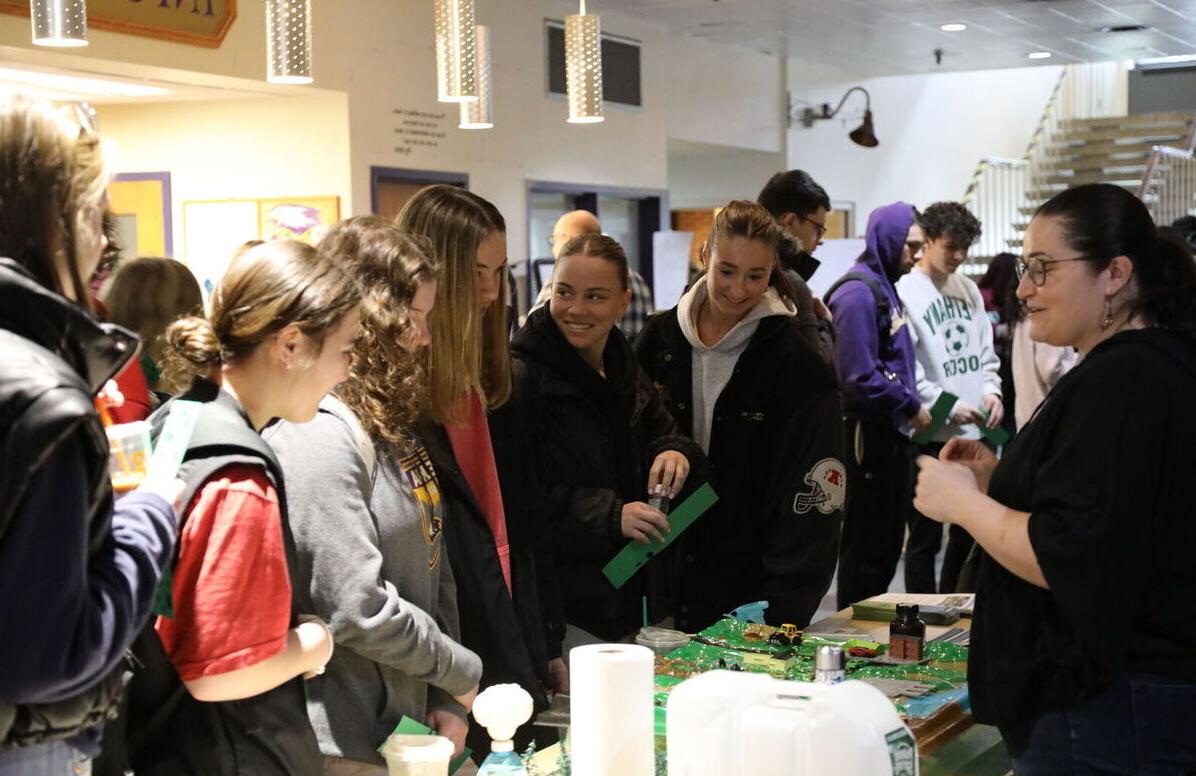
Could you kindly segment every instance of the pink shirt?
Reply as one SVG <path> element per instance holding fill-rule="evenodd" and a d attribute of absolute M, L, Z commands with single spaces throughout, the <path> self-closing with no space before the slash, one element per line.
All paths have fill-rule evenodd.
<path fill-rule="evenodd" d="M 493 535 L 505 582 L 509 595 L 512 589 L 510 553 L 504 509 L 487 417 L 481 398 L 477 392 L 471 392 L 467 402 L 466 423 L 461 426 L 447 426 L 446 431 L 459 466 L 474 496 Z"/>

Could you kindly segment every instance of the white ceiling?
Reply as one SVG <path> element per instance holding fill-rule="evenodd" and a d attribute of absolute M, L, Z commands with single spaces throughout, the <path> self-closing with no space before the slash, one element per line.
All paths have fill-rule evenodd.
<path fill-rule="evenodd" d="M 1196 54 L 1196 0 L 589 0 L 590 13 L 616 12 L 654 23 L 689 36 L 735 44 L 770 53 L 786 52 L 790 58 L 846 69 L 857 75 L 923 73 L 938 70 L 969 70 L 1119 59 L 1137 59 Z M 1102 27 L 1144 25 L 1145 31 L 1103 32 Z M 940 24 L 965 23 L 968 30 L 953 33 L 941 32 Z M 1026 55 L 1032 51 L 1051 51 L 1052 58 L 1032 61 Z M 933 51 L 943 49 L 942 65 L 935 65 Z"/>

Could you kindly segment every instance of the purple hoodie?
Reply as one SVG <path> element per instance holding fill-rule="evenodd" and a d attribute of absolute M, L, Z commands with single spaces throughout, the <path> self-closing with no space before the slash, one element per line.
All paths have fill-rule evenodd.
<path fill-rule="evenodd" d="M 909 229 L 914 222 L 914 207 L 908 203 L 898 202 L 874 210 L 869 217 L 866 233 L 866 249 L 849 271 L 876 277 L 889 301 L 892 320 L 888 327 L 892 334 L 882 335 L 876 300 L 868 285 L 859 281 L 848 282 L 835 291 L 829 302 L 837 333 L 835 361 L 844 396 L 847 415 L 892 423 L 899 428 L 905 428 L 909 419 L 919 411 L 920 403 L 916 389 L 914 349 L 905 319 L 905 311 L 893 284 L 901 276 L 900 259 Z"/>

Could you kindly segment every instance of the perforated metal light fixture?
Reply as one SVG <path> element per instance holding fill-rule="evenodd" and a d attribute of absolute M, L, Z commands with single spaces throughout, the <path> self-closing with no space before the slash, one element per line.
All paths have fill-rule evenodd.
<path fill-rule="evenodd" d="M 571 123 L 595 123 L 604 121 L 600 23 L 598 16 L 586 13 L 585 0 L 580 0 L 579 14 L 567 16 L 565 22 L 565 53 L 567 98 L 569 113 L 567 121 Z"/>
<path fill-rule="evenodd" d="M 476 64 L 477 47 L 474 0 L 435 0 L 435 27 L 438 87 L 438 102 L 464 102 L 478 100 Z"/>
<path fill-rule="evenodd" d="M 268 68 L 267 81 L 279 84 L 309 84 L 313 82 L 312 67 L 312 36 L 310 0 L 267 0 L 266 13 Z"/>
<path fill-rule="evenodd" d="M 476 80 L 478 100 L 460 103 L 460 129 L 486 129 L 494 127 L 492 115 L 491 69 L 490 31 L 487 26 L 477 25 L 476 30 Z"/>
<path fill-rule="evenodd" d="M 33 44 L 50 47 L 79 47 L 88 45 L 87 30 L 86 0 L 30 0 L 30 10 Z"/>

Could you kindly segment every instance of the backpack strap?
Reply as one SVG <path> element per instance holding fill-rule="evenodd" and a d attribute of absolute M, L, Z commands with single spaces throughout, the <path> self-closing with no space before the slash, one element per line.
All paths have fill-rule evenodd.
<path fill-rule="evenodd" d="M 861 272 L 848 272 L 837 280 L 824 294 L 823 299 L 829 307 L 833 295 L 839 288 L 847 283 L 855 281 L 862 282 L 870 288 L 876 304 L 879 325 L 878 329 L 884 337 L 888 337 L 890 330 L 891 304 L 879 280 L 872 276 Z"/>

